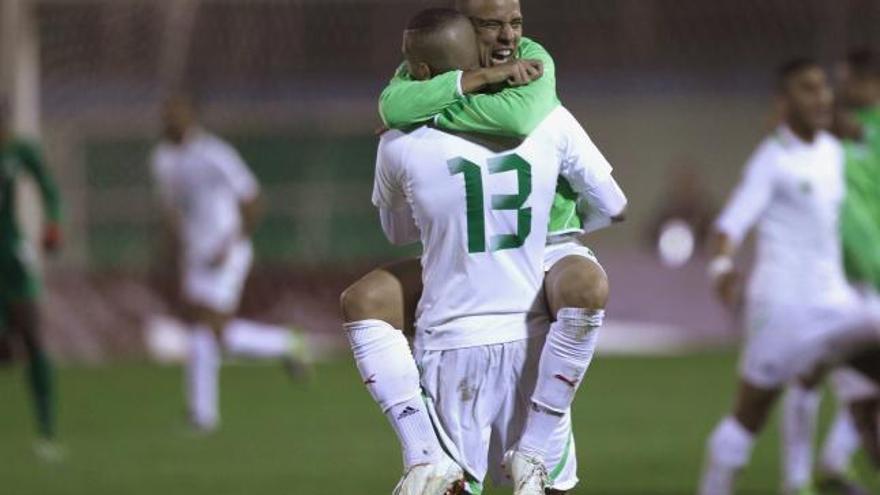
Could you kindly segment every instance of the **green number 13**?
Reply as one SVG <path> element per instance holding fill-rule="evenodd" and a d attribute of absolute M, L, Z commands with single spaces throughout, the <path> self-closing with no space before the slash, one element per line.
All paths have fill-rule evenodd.
<path fill-rule="evenodd" d="M 489 250 L 494 251 L 517 248 L 523 245 L 531 230 L 532 209 L 523 207 L 532 191 L 531 170 L 530 164 L 516 154 L 512 154 L 488 159 L 488 170 L 490 175 L 511 171 L 516 171 L 518 182 L 518 194 L 497 194 L 491 196 L 491 210 L 513 210 L 517 212 L 517 231 L 513 234 L 493 235 L 490 241 Z M 448 161 L 449 170 L 452 175 L 463 174 L 465 187 L 468 248 L 469 253 L 486 252 L 485 207 L 481 170 L 479 166 L 463 158 L 456 158 Z"/>

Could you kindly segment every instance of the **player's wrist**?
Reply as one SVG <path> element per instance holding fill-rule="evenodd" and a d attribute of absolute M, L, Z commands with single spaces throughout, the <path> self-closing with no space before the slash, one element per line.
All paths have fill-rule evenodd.
<path fill-rule="evenodd" d="M 713 283 L 718 281 L 721 278 L 733 272 L 734 272 L 735 266 L 733 258 L 728 255 L 718 255 L 710 261 L 707 267 L 707 274 L 709 278 Z"/>
<path fill-rule="evenodd" d="M 462 95 L 473 93 L 479 91 L 490 83 L 487 69 L 481 68 L 479 69 L 475 69 L 462 71 L 461 75 L 458 81 L 458 89 Z"/>

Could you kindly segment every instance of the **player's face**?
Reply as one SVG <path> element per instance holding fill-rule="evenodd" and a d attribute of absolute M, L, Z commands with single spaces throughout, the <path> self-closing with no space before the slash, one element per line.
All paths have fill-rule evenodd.
<path fill-rule="evenodd" d="M 785 100 L 788 118 L 790 122 L 802 128 L 808 129 L 814 132 L 823 129 L 827 129 L 831 126 L 833 118 L 833 94 L 826 75 L 825 71 L 817 67 L 811 67 L 792 75 L 786 85 Z"/>
<path fill-rule="evenodd" d="M 166 103 L 163 108 L 162 118 L 163 122 L 163 133 L 166 138 L 173 142 L 178 143 L 182 142 L 188 129 L 193 125 L 194 119 L 192 108 L 189 104 L 181 100 L 173 100 Z"/>
<path fill-rule="evenodd" d="M 855 75 L 849 68 L 845 68 L 842 72 L 840 91 L 840 98 L 844 104 L 851 107 L 860 108 L 877 104 L 880 100 L 880 78 Z"/>
<path fill-rule="evenodd" d="M 471 0 L 461 4 L 463 13 L 472 19 L 479 43 L 481 64 L 486 67 L 507 62 L 515 58 L 517 47 L 522 36 L 523 20 L 518 0 Z"/>

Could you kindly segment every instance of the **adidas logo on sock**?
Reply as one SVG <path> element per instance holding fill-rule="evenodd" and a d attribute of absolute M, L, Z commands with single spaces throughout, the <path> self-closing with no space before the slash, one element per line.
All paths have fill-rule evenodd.
<path fill-rule="evenodd" d="M 407 406 L 397 417 L 398 421 L 403 419 L 419 412 L 419 410 L 411 406 Z"/>

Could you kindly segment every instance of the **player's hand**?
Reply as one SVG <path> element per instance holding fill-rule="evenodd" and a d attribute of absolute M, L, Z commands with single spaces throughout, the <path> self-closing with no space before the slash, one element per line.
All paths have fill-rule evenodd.
<path fill-rule="evenodd" d="M 543 75 L 543 64 L 540 60 L 528 59 L 517 59 L 495 66 L 483 69 L 486 73 L 486 79 L 488 84 L 494 84 L 507 83 L 512 86 L 518 86 L 525 85 L 539 78 Z"/>
<path fill-rule="evenodd" d="M 720 301 L 728 308 L 734 308 L 739 304 L 740 298 L 740 278 L 738 272 L 731 270 L 718 276 L 715 280 L 715 288 L 716 294 Z"/>
<path fill-rule="evenodd" d="M 219 249 L 209 261 L 208 266 L 213 269 L 219 268 L 225 264 L 231 252 L 231 244 L 227 244 L 229 243 L 223 245 L 221 249 Z"/>
<path fill-rule="evenodd" d="M 45 251 L 51 253 L 57 252 L 60 248 L 62 243 L 62 234 L 60 225 L 54 222 L 52 222 L 45 225 L 42 238 L 42 246 Z"/>

